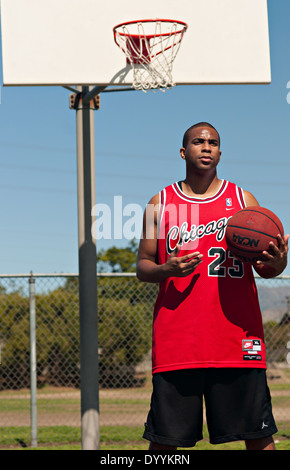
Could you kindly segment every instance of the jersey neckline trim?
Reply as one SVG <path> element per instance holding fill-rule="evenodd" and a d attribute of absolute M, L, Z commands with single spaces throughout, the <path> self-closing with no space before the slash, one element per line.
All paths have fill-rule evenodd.
<path fill-rule="evenodd" d="M 223 179 L 221 182 L 220 188 L 217 190 L 216 194 L 210 197 L 206 198 L 202 198 L 189 196 L 184 193 L 182 189 L 182 182 L 180 181 L 172 184 L 172 187 L 176 194 L 184 200 L 192 202 L 197 202 L 201 204 L 211 202 L 215 200 L 222 195 L 226 188 L 229 182 Z"/>

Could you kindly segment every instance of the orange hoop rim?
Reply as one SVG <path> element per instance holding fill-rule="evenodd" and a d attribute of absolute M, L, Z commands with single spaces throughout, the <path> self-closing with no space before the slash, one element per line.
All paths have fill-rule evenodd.
<path fill-rule="evenodd" d="M 174 34 L 180 34 L 186 31 L 188 27 L 187 23 L 184 22 L 179 20 L 163 19 L 158 18 L 156 19 L 150 19 L 134 20 L 121 23 L 117 25 L 113 28 L 114 35 L 115 37 L 117 32 L 120 36 L 136 36 L 133 34 L 129 34 L 124 32 L 116 31 L 120 28 L 124 26 L 128 26 L 140 23 L 140 24 L 147 23 L 166 23 L 177 24 L 183 27 L 179 30 L 174 32 Z M 173 32 L 169 32 L 165 33 L 160 33 L 154 34 L 154 36 L 158 37 L 171 35 L 172 33 Z M 152 35 L 153 34 L 146 34 L 145 37 L 151 37 Z M 139 37 L 139 34 L 135 35 Z"/>

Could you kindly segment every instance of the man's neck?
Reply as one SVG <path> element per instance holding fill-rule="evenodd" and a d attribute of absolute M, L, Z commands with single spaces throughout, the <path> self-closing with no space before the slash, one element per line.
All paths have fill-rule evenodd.
<path fill-rule="evenodd" d="M 189 178 L 188 174 L 185 179 L 182 183 L 182 188 L 185 193 L 190 196 L 207 197 L 214 195 L 218 190 L 221 184 L 221 180 L 218 178 L 216 173 L 212 175 L 200 175 L 192 174 Z"/>

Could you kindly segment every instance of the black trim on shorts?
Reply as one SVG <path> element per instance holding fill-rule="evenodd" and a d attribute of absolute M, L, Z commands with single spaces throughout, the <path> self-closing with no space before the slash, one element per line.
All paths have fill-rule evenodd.
<path fill-rule="evenodd" d="M 226 369 L 222 368 L 211 368 L 207 369 L 191 369 L 153 374 L 153 390 L 150 409 L 145 427 L 143 437 L 154 443 L 178 447 L 194 447 L 197 442 L 203 439 L 203 401 L 205 401 L 206 418 L 211 444 L 217 444 L 234 441 L 257 439 L 268 437 L 276 433 L 277 429 L 272 412 L 270 391 L 267 385 L 266 373 L 265 369 L 255 368 Z"/>
<path fill-rule="evenodd" d="M 214 439 L 210 439 L 210 443 L 214 445 L 224 443 L 236 441 L 241 441 L 252 440 L 261 439 L 272 436 L 274 434 L 278 431 L 276 425 L 270 428 L 267 428 L 267 431 L 262 431 L 255 433 L 250 433 L 233 435 L 223 436 L 219 438 L 218 437 Z"/>
<path fill-rule="evenodd" d="M 189 441 L 183 440 L 183 441 L 175 439 L 170 439 L 164 436 L 158 436 L 154 434 L 153 434 L 146 430 L 147 423 L 145 423 L 145 430 L 143 436 L 146 440 L 159 444 L 164 445 L 179 447 L 194 447 L 198 441 L 202 440 L 204 436 L 201 436 L 197 439 L 193 441 Z"/>

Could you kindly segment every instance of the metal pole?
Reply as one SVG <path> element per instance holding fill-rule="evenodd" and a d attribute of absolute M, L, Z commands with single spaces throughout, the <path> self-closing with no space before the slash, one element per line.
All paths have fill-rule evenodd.
<path fill-rule="evenodd" d="M 77 129 L 77 161 L 78 183 L 78 216 L 79 250 L 79 300 L 80 322 L 80 340 L 81 412 L 82 450 L 98 450 L 100 446 L 99 413 L 99 391 L 98 368 L 98 332 L 97 309 L 97 286 L 96 263 L 96 244 L 91 231 L 93 221 L 92 216 L 92 209 L 95 204 L 95 157 L 94 134 L 94 110 L 90 108 L 90 103 L 84 103 L 82 97 L 89 92 L 89 87 L 77 87 L 82 94 L 76 111 Z"/>
<path fill-rule="evenodd" d="M 83 103 L 85 104 L 89 104 L 89 103 L 94 97 L 100 93 L 105 90 L 106 86 L 96 86 L 94 87 L 88 87 L 88 91 L 87 92 L 83 97 Z"/>
<path fill-rule="evenodd" d="M 32 447 L 37 447 L 37 384 L 36 361 L 36 329 L 35 306 L 35 280 L 32 271 L 29 280 L 29 304 L 30 326 L 30 384 L 31 406 L 31 443 Z"/>

